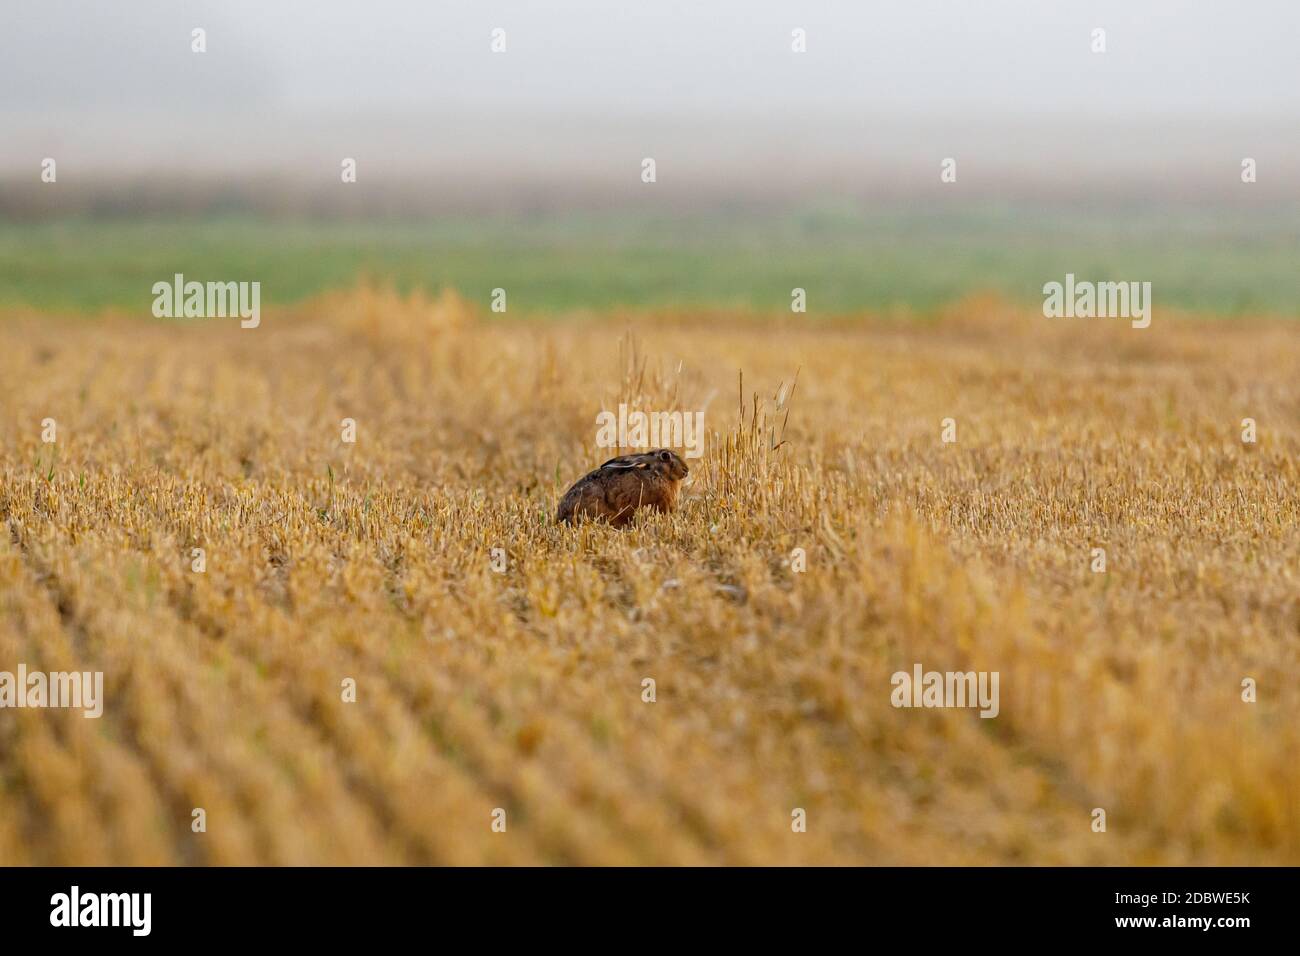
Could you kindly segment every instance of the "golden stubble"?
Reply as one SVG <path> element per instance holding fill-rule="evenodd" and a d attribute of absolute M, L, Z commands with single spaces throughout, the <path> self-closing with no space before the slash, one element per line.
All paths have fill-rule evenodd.
<path fill-rule="evenodd" d="M 266 314 L 256 331 L 222 319 L 173 322 L 8 315 L 0 326 L 0 669 L 103 670 L 107 703 L 100 721 L 54 710 L 0 710 L 0 863 L 530 863 L 1231 864 L 1300 862 L 1300 480 L 1300 338 L 1282 321 L 1208 322 L 1158 314 L 1147 331 L 1104 320 L 1052 321 L 990 299 L 969 299 L 930 321 L 673 313 L 519 319 L 487 315 L 455 295 L 419 296 L 362 287 Z M 614 450 L 595 448 L 596 414 L 622 400 L 653 410 L 705 410 L 709 437 L 672 516 L 643 515 L 630 530 L 554 524 L 557 496 Z M 889 675 L 919 662 L 931 670 L 998 670 L 1002 712 L 893 709 Z M 192 808 L 207 810 L 207 833 L 190 832 Z M 1089 571 L 1094 547 L 1107 549 L 1107 573 Z M 1258 444 L 1241 443 L 1245 417 L 1258 421 Z M 57 443 L 39 441 L 44 418 L 57 420 Z M 808 832 L 791 832 L 793 808 L 807 810 Z M 1245 677 L 1258 682 L 1258 703 L 1240 700 Z M 1094 807 L 1107 810 L 1107 833 L 1091 832 Z M 490 830 L 495 807 L 507 809 L 507 833 Z M 957 442 L 940 442 L 942 419 L 955 419 Z M 356 421 L 356 444 L 340 441 L 342 419 Z M 206 572 L 191 571 L 191 549 L 205 550 Z M 356 703 L 341 700 L 343 679 L 356 680 Z M 505 573 L 492 571 L 492 549 L 507 552 Z"/>

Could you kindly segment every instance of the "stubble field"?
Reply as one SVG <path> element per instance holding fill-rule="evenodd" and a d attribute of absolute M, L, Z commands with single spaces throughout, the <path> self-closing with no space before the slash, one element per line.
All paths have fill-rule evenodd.
<path fill-rule="evenodd" d="M 434 300 L 360 288 L 268 312 L 256 330 L 229 320 L 75 319 L 10 310 L 0 325 L 0 670 L 103 671 L 104 716 L 49 709 L 0 709 L 0 864 L 495 863 L 1300 864 L 1300 345 L 1293 323 L 1158 315 L 1146 331 L 1116 320 L 1056 320 L 993 300 L 968 299 L 927 323 L 867 316 L 835 321 L 665 310 L 533 322 L 482 315 L 450 294 Z M 646 516 L 628 531 L 554 524 L 555 502 L 571 481 L 618 450 L 596 448 L 596 414 L 619 405 L 704 412 L 710 434 L 674 516 Z M 1000 672 L 1000 714 L 892 707 L 890 674 L 924 668 Z M 1242 419 L 1257 421 L 1258 443 L 1242 443 Z M 1106 549 L 1106 572 L 1092 572 L 1093 548 Z M 356 443 L 340 440 L 344 418 L 356 421 Z M 953 418 L 957 441 L 941 442 L 942 419 Z M 42 420 L 55 419 L 57 440 L 42 443 Z M 1242 701 L 1243 679 L 1256 681 L 1258 701 Z M 1106 810 L 1106 833 L 1093 832 L 1093 809 Z M 192 832 L 193 809 L 206 811 L 206 832 Z M 807 832 L 792 832 L 794 809 L 806 811 Z M 506 550 L 506 571 L 493 571 L 492 548 Z"/>

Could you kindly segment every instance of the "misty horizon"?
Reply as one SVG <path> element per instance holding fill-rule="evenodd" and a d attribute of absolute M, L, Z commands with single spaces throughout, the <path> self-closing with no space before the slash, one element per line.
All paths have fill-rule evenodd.
<path fill-rule="evenodd" d="M 507 194 L 541 202 L 636 203 L 641 158 L 655 157 L 662 202 L 938 195 L 939 162 L 955 157 L 963 196 L 1148 195 L 1176 200 L 1239 197 L 1241 158 L 1254 157 L 1261 172 L 1248 200 L 1295 199 L 1300 157 L 1300 69 L 1280 20 L 1300 23 L 1295 7 L 1261 0 L 1243 5 L 1231 23 L 1187 15 L 1188 3 L 1096 4 L 1084 11 L 1050 10 L 1023 1 L 969 7 L 940 1 L 871 12 L 846 3 L 676 4 L 651 11 L 573 0 L 540 10 L 509 3 L 424 6 L 380 0 L 360 12 L 341 4 L 163 3 L 151 0 L 114 11 L 67 2 L 13 3 L 5 14 L 0 96 L 8 133 L 0 153 L 0 177 L 17 205 L 59 202 L 35 193 L 42 158 L 58 159 L 61 188 L 111 193 L 133 179 L 234 184 L 249 193 L 270 182 L 308 193 L 338 185 L 341 159 L 357 159 L 359 191 L 375 197 L 407 190 L 439 205 L 495 206 Z M 191 53 L 190 30 L 207 30 L 207 52 Z M 506 29 L 507 52 L 490 52 L 490 30 Z M 1090 31 L 1107 30 L 1106 53 L 1089 51 Z M 807 53 L 790 50 L 794 28 L 807 30 Z"/>

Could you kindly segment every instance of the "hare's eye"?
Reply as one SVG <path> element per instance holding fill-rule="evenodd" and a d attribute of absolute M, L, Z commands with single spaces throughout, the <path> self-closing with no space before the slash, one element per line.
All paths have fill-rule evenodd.
<path fill-rule="evenodd" d="M 666 462 L 670 461 L 670 453 L 666 451 L 660 453 L 660 457 L 662 461 Z"/>

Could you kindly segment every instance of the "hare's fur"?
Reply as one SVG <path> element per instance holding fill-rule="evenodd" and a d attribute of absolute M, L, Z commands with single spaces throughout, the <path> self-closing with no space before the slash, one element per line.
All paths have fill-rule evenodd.
<path fill-rule="evenodd" d="M 557 512 L 557 522 L 572 523 L 583 517 L 606 520 L 614 527 L 621 528 L 630 523 L 637 509 L 646 508 L 665 513 L 675 509 L 681 482 L 689 472 L 686 464 L 678 455 L 668 449 L 656 449 L 643 453 L 623 456 L 609 460 L 577 481 L 562 497 Z"/>

